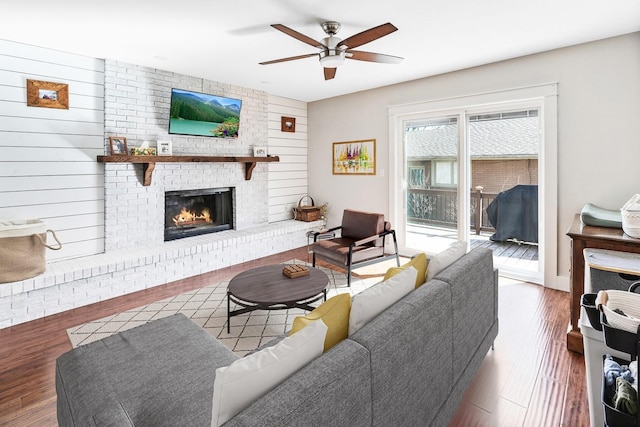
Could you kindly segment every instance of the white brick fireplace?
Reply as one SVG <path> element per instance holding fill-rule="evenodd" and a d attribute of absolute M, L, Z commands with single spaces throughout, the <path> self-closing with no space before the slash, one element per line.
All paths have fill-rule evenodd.
<path fill-rule="evenodd" d="M 104 252 L 50 262 L 45 273 L 34 278 L 12 283 L 0 284 L 0 329 L 71 309 L 306 245 L 306 231 L 321 225 L 320 221 L 310 223 L 288 220 L 268 222 L 276 214 L 269 200 L 269 176 L 271 163 L 259 163 L 253 171 L 251 180 L 246 180 L 244 163 L 156 163 L 151 186 L 142 186 L 142 164 L 109 163 L 104 165 Z M 106 60 L 104 70 L 104 119 L 105 147 L 108 147 L 108 136 L 126 136 L 129 147 L 140 146 L 144 140 L 154 143 L 159 139 L 172 139 L 174 155 L 250 156 L 253 146 L 267 146 L 269 127 L 268 95 L 264 92 L 208 81 L 198 78 Z M 170 91 L 172 87 L 238 98 L 243 100 L 239 138 L 230 140 L 172 135 L 167 134 Z M 234 187 L 234 229 L 164 242 L 164 193 L 168 191 Z M 280 190 L 280 196 L 287 205 L 300 195 L 286 195 Z"/>
<path fill-rule="evenodd" d="M 244 180 L 244 163 L 200 164 L 157 164 L 151 187 L 141 185 L 141 165 L 125 164 L 105 164 L 105 253 L 50 263 L 45 274 L 23 281 L 0 285 L 0 329 L 67 310 L 189 277 L 306 245 L 306 232 L 321 225 L 321 220 L 311 223 L 289 220 L 272 223 L 266 222 L 266 164 L 257 166 L 250 181 Z M 209 234 L 164 242 L 164 191 L 235 186 L 235 229 Z"/>

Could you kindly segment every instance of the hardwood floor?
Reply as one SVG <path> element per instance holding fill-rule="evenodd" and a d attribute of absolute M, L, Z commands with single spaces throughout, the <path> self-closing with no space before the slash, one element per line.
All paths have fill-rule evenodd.
<path fill-rule="evenodd" d="M 495 343 L 495 350 L 490 351 L 449 426 L 561 426 L 580 427 L 589 425 L 584 360 L 582 356 L 567 351 L 565 345 L 566 327 L 569 321 L 569 294 L 535 285 L 500 279 L 500 331 Z M 285 261 L 293 258 L 306 259 L 306 247 L 239 265 L 80 308 L 16 326 L 0 330 L 0 426 L 56 426 L 55 358 L 72 348 L 66 333 L 67 328 L 230 278 L 239 272 L 254 267 Z"/>
<path fill-rule="evenodd" d="M 569 293 L 547 289 L 537 285 L 501 278 L 499 290 L 499 331 L 494 350 L 489 352 L 449 426 L 589 426 L 588 402 L 586 384 L 584 357 L 566 350 L 566 332 L 569 319 Z"/>

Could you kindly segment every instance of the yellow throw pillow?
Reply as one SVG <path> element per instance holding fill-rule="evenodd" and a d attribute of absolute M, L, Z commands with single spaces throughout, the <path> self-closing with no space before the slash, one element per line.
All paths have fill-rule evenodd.
<path fill-rule="evenodd" d="M 304 317 L 300 316 L 295 318 L 289 335 L 291 335 L 313 322 L 321 318 L 328 328 L 324 344 L 324 352 L 325 352 L 348 336 L 349 317 L 351 306 L 351 298 L 350 294 L 346 293 L 337 295 L 329 299 Z"/>
<path fill-rule="evenodd" d="M 426 276 L 428 261 L 425 253 L 420 253 L 414 257 L 407 263 L 400 267 L 393 267 L 388 269 L 383 279 L 385 281 L 390 278 L 409 267 L 414 267 L 418 272 L 416 279 L 415 289 L 419 287 L 426 282 Z"/>

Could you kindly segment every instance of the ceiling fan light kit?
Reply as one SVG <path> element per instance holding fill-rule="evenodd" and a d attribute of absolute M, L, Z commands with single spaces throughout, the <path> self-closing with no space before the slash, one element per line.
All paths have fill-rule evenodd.
<path fill-rule="evenodd" d="M 384 63 L 399 63 L 403 58 L 389 55 L 353 50 L 352 49 L 387 35 L 398 30 L 390 22 L 364 31 L 343 40 L 334 35 L 341 29 L 341 23 L 334 21 L 326 21 L 320 25 L 328 36 L 319 42 L 307 36 L 281 24 L 273 24 L 272 27 L 296 39 L 319 49 L 317 54 L 308 54 L 268 61 L 259 64 L 266 65 L 311 57 L 317 55 L 324 70 L 325 81 L 335 77 L 337 67 L 344 62 L 345 58 L 362 61 Z"/>
<path fill-rule="evenodd" d="M 345 52 L 338 50 L 329 50 L 320 52 L 320 56 L 319 60 L 324 68 L 335 68 L 343 63 L 345 58 Z"/>

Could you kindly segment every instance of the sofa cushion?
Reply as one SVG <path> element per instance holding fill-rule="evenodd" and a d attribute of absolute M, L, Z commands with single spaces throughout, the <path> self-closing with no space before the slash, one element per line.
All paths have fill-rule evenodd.
<path fill-rule="evenodd" d="M 327 426 L 372 427 L 371 398 L 371 369 L 369 351 L 347 338 L 298 371 L 267 394 L 258 399 L 228 422 L 224 427 L 270 426 L 286 427 L 317 426 Z"/>
<path fill-rule="evenodd" d="M 416 277 L 415 288 L 417 288 L 426 282 L 426 276 L 428 261 L 425 253 L 420 253 L 412 258 L 410 261 L 399 267 L 393 267 L 388 269 L 382 281 L 389 279 L 409 267 L 414 267 L 418 272 Z"/>
<path fill-rule="evenodd" d="M 117 405 L 102 407 L 100 412 L 93 416 L 93 425 L 96 427 L 135 427 L 132 421 L 123 407 L 121 403 Z"/>
<path fill-rule="evenodd" d="M 412 291 L 353 334 L 349 339 L 358 342 L 370 351 L 371 357 L 373 426 L 432 426 L 431 422 L 448 398 L 453 385 L 452 343 L 454 336 L 452 329 L 452 313 L 454 309 L 448 284 L 435 280 Z"/>
<path fill-rule="evenodd" d="M 324 353 L 326 351 L 348 336 L 349 319 L 351 304 L 351 296 L 347 293 L 334 296 L 325 302 L 305 316 L 299 316 L 295 318 L 289 335 L 296 333 L 309 324 L 320 319 L 324 322 L 328 329 L 324 344 Z"/>
<path fill-rule="evenodd" d="M 182 425 L 202 426 L 211 424 L 211 409 L 215 371 L 219 366 L 226 366 L 238 359 L 237 355 L 199 326 L 181 314 L 175 314 L 111 336 L 89 344 L 83 345 L 60 356 L 56 362 L 56 383 L 58 424 L 62 427 L 92 425 L 94 417 L 100 418 L 107 411 L 114 411 L 130 417 L 132 425 L 158 427 Z"/>
<path fill-rule="evenodd" d="M 258 398 L 263 395 L 314 359 L 322 354 L 327 328 L 323 321 L 317 321 L 310 324 L 297 333 L 284 339 L 274 346 L 269 347 L 233 362 L 231 365 L 217 369 L 213 386 L 213 400 L 211 426 L 221 425 L 247 407 Z"/>
<path fill-rule="evenodd" d="M 368 322 L 415 288 L 416 277 L 418 272 L 415 268 L 411 267 L 399 273 L 387 280 L 379 283 L 355 295 L 353 298 L 349 321 L 349 329 L 348 334 L 350 336 Z"/>
<path fill-rule="evenodd" d="M 466 366 L 480 347 L 486 335 L 490 332 L 493 325 L 498 323 L 497 316 L 498 305 L 497 280 L 496 272 L 493 267 L 493 252 L 485 248 L 476 248 L 461 258 L 454 264 L 439 273 L 435 279 L 450 284 L 452 302 L 455 309 L 453 313 L 453 333 L 456 338 L 453 342 L 453 358 L 454 366 Z M 462 373 L 461 369 L 455 371 L 455 378 L 456 382 Z"/>
<path fill-rule="evenodd" d="M 429 281 L 445 268 L 463 256 L 466 252 L 468 246 L 466 241 L 457 241 L 450 245 L 448 248 L 432 257 L 428 265 L 426 280 Z"/>

